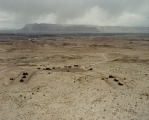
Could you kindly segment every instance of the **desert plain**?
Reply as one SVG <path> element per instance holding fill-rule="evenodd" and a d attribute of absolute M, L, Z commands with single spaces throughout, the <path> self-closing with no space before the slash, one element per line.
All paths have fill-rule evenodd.
<path fill-rule="evenodd" d="M 21 36 L 1 35 L 0 38 L 0 120 L 76 120 L 149 120 L 149 35 L 111 35 L 106 36 L 95 35 L 81 36 L 77 35 L 49 36 L 45 36 L 37 37 L 37 39 L 30 38 L 27 36 Z"/>

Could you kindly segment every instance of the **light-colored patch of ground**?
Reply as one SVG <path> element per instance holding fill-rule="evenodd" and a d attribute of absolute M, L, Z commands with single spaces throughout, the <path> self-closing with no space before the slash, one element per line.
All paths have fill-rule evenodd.
<path fill-rule="evenodd" d="M 127 120 L 149 120 L 149 61 L 149 56 L 148 52 L 149 48 L 149 41 L 135 36 L 125 36 L 103 37 L 99 36 L 81 37 L 74 36 L 70 37 L 51 37 L 38 38 L 36 42 L 25 41 L 25 38 L 20 39 L 15 41 L 15 37 L 3 36 L 3 40 L 7 40 L 7 42 L 2 42 L 0 45 L 5 51 L 1 50 L 0 55 L 0 119 L 11 120 L 57 120 L 61 119 L 72 120 Z M 29 75 L 24 80 L 24 82 L 20 82 L 23 76 L 23 72 L 28 72 Z M 109 74 L 115 77 L 115 78 L 109 78 Z M 118 85 L 119 82 L 124 85 Z M 14 80 L 10 80 L 10 78 L 14 78 Z M 119 81 L 114 81 L 116 79 Z"/>

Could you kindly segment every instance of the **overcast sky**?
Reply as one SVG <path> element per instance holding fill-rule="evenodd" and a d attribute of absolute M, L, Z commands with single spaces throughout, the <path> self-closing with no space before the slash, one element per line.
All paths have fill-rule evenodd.
<path fill-rule="evenodd" d="M 24 26 L 25 24 L 30 23 L 50 23 L 71 24 L 85 24 L 89 25 L 110 26 L 144 26 L 149 27 L 149 0 L 0 0 L 0 28 L 20 28 Z"/>

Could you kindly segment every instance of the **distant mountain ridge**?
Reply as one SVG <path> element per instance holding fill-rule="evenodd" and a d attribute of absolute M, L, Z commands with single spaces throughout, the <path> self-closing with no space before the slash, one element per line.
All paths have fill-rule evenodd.
<path fill-rule="evenodd" d="M 85 25 L 70 25 L 54 24 L 27 24 L 20 30 L 27 31 L 38 31 L 45 32 L 43 31 L 48 32 L 48 31 L 51 32 L 70 32 L 87 33 L 149 33 L 149 27 L 131 27 L 127 26 L 129 27 L 121 26 L 101 26 Z"/>
<path fill-rule="evenodd" d="M 74 32 L 89 33 L 97 33 L 100 31 L 96 28 L 98 27 L 91 26 L 81 25 L 69 25 L 53 24 L 27 24 L 20 30 L 29 31 L 43 31 L 41 32 L 45 31 L 58 32 Z"/>
<path fill-rule="evenodd" d="M 131 27 L 127 26 L 129 27 L 123 26 L 101 26 L 97 27 L 100 32 L 105 33 L 149 33 L 149 27 Z"/>
<path fill-rule="evenodd" d="M 63 34 L 84 33 L 149 33 L 149 27 L 133 27 L 127 26 L 129 27 L 123 26 L 103 26 L 87 25 L 76 25 L 60 24 L 48 24 L 44 23 L 40 24 L 35 23 L 33 24 L 26 24 L 23 28 L 15 30 L 0 30 L 0 34 Z"/>

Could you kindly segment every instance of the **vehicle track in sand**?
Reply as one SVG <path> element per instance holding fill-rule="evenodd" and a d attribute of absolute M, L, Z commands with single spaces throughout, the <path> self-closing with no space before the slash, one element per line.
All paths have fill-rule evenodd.
<path fill-rule="evenodd" d="M 2 73 L 3 72 L 7 71 L 7 66 L 5 65 L 6 68 L 0 71 L 0 75 L 4 78 L 4 85 L 9 85 L 9 78 L 7 76 Z"/>
<path fill-rule="evenodd" d="M 4 79 L 4 83 L 5 85 L 9 85 L 8 79 L 9 80 L 0 70 L 0 74 Z"/>
<path fill-rule="evenodd" d="M 0 47 L 0 52 L 6 52 L 6 50 L 4 50 L 4 49 Z"/>

